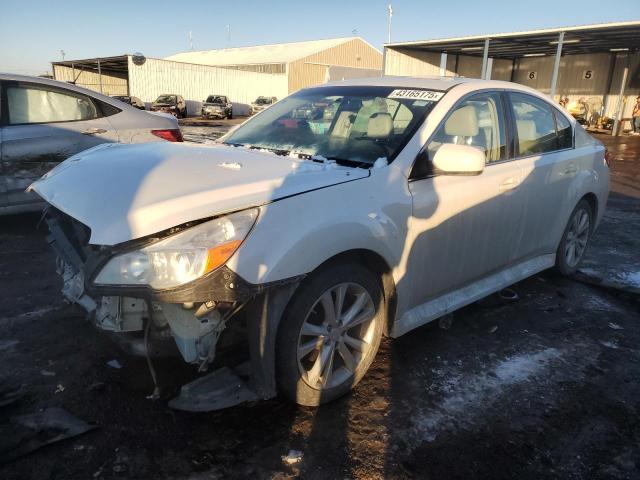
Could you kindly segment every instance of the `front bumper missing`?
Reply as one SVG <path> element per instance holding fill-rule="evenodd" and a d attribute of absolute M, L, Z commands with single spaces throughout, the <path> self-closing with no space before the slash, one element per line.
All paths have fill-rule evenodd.
<path fill-rule="evenodd" d="M 100 329 L 118 333 L 140 331 L 149 324 L 166 330 L 168 326 L 176 344 L 185 361 L 199 365 L 199 370 L 203 372 L 215 357 L 217 342 L 227 322 L 240 306 L 246 306 L 247 333 L 250 373 L 246 381 L 225 366 L 182 387 L 180 395 L 168 404 L 173 408 L 191 411 L 217 410 L 252 400 L 273 398 L 276 394 L 275 369 L 275 344 L 277 328 L 284 309 L 302 277 L 264 285 L 252 285 L 224 266 L 194 282 L 174 289 L 157 291 L 148 287 L 100 286 L 92 285 L 91 280 L 108 259 L 114 254 L 113 250 L 95 247 L 88 244 L 89 233 L 86 227 L 53 208 L 46 218 L 50 231 L 47 240 L 58 255 L 57 268 L 64 281 L 63 293 L 70 302 L 80 304 Z"/>

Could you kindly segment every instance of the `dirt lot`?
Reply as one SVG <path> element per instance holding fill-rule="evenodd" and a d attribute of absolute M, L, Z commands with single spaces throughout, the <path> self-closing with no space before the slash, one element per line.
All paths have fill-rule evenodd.
<path fill-rule="evenodd" d="M 0 380 L 0 395 L 23 384 L 26 395 L 9 407 L 0 408 L 0 451 L 6 450 L 21 435 L 9 419 L 50 407 L 62 407 L 97 428 L 81 436 L 54 444 L 0 466 L 0 479 L 70 479 L 157 478 L 185 479 L 252 478 L 495 478 L 640 478 L 640 296 L 634 292 L 636 277 L 640 277 L 640 138 L 602 138 L 614 153 L 612 195 L 606 217 L 594 240 L 588 261 L 590 271 L 578 281 L 547 272 L 515 285 L 520 300 L 505 305 L 475 304 L 457 313 L 449 330 L 432 323 L 392 342 L 385 341 L 370 372 L 350 396 L 319 409 L 296 407 L 277 399 L 206 414 L 190 414 L 169 409 L 166 403 L 184 380 L 194 376 L 192 368 L 170 359 L 157 363 L 163 395 L 157 402 L 145 398 L 153 390 L 144 359 L 124 355 L 109 338 L 87 323 L 81 311 L 62 302 L 52 254 L 46 244 L 44 230 L 34 230 L 39 216 L 19 216 L 1 219 L 0 240 L 0 353 L 4 367 Z M 185 136 L 215 137 L 224 127 L 185 127 Z M 619 288 L 609 288 L 611 275 L 617 276 Z M 118 369 L 106 365 L 115 358 L 123 366 Z"/>

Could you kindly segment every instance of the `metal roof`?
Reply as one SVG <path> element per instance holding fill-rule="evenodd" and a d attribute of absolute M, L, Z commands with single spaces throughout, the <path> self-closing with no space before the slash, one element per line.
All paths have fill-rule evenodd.
<path fill-rule="evenodd" d="M 385 48 L 408 50 L 430 51 L 439 53 L 460 54 L 475 56 L 482 56 L 485 39 L 490 39 L 489 55 L 494 58 L 515 58 L 525 56 L 552 55 L 556 53 L 558 37 L 561 32 L 565 32 L 562 51 L 563 55 L 617 51 L 636 50 L 640 49 L 640 21 L 628 21 L 622 22 L 566 27 L 507 33 L 502 33 L 395 43 L 385 44 Z"/>
<path fill-rule="evenodd" d="M 120 55 L 122 56 L 104 57 L 88 59 L 52 62 L 52 65 L 57 65 L 78 68 L 78 69 L 97 70 L 97 64 L 99 60 L 101 70 L 114 72 L 114 71 L 126 73 L 128 68 L 128 64 L 127 55 Z"/>
<path fill-rule="evenodd" d="M 339 38 L 278 44 L 220 49 L 216 50 L 189 51 L 172 55 L 163 59 L 167 60 L 215 66 L 275 64 L 286 64 L 356 39 L 364 41 L 361 37 L 345 37 Z"/>

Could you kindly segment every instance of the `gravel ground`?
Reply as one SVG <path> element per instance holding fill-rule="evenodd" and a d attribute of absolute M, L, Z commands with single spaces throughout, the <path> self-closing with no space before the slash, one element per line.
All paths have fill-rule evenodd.
<path fill-rule="evenodd" d="M 635 294 L 543 273 L 514 286 L 520 300 L 507 304 L 480 302 L 455 313 L 451 327 L 444 330 L 435 322 L 392 342 L 385 340 L 370 372 L 351 395 L 318 409 L 298 407 L 277 399 L 200 415 L 170 410 L 165 403 L 184 382 L 194 377 L 193 369 L 171 358 L 156 362 L 164 395 L 156 401 L 145 398 L 153 390 L 144 359 L 124 355 L 108 337 L 87 323 L 81 311 L 61 302 L 60 287 L 43 229 L 35 230 L 38 216 L 3 217 L 0 232 L 0 354 L 5 367 L 0 377 L 0 393 L 23 384 L 26 396 L 9 407 L 0 408 L 0 450 L 19 435 L 10 418 L 49 407 L 62 407 L 97 428 L 81 436 L 53 444 L 0 467 L 0 479 L 56 479 L 167 478 L 175 479 L 270 478 L 532 478 L 640 478 L 640 298 Z M 616 249 L 637 262 L 640 246 L 640 222 L 620 220 L 626 213 L 640 211 L 640 168 L 638 139 L 605 140 L 618 159 L 613 165 L 613 199 L 593 243 L 594 250 Z M 106 363 L 115 358 L 123 366 L 117 370 Z M 590 258 L 596 269 L 605 256 Z"/>

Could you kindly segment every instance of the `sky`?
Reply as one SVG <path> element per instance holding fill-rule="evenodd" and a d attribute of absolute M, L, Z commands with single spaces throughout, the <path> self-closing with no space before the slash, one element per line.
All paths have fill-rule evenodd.
<path fill-rule="evenodd" d="M 359 35 L 379 49 L 387 40 L 387 0 L 324 0 L 320 1 L 286 0 L 192 0 L 172 1 L 156 0 L 64 1 L 2 0 L 0 19 L 0 72 L 41 74 L 51 70 L 50 61 L 62 60 L 61 49 L 65 52 L 67 60 L 140 52 L 149 57 L 159 58 L 190 49 L 189 32 L 192 32 L 194 50 L 199 50 L 298 41 Z M 526 1 L 454 0 L 437 1 L 421 0 L 392 0 L 393 13 L 391 38 L 393 42 L 470 35 L 640 19 L 640 0 L 628 0 L 614 3 L 601 0 L 530 0 Z"/>

